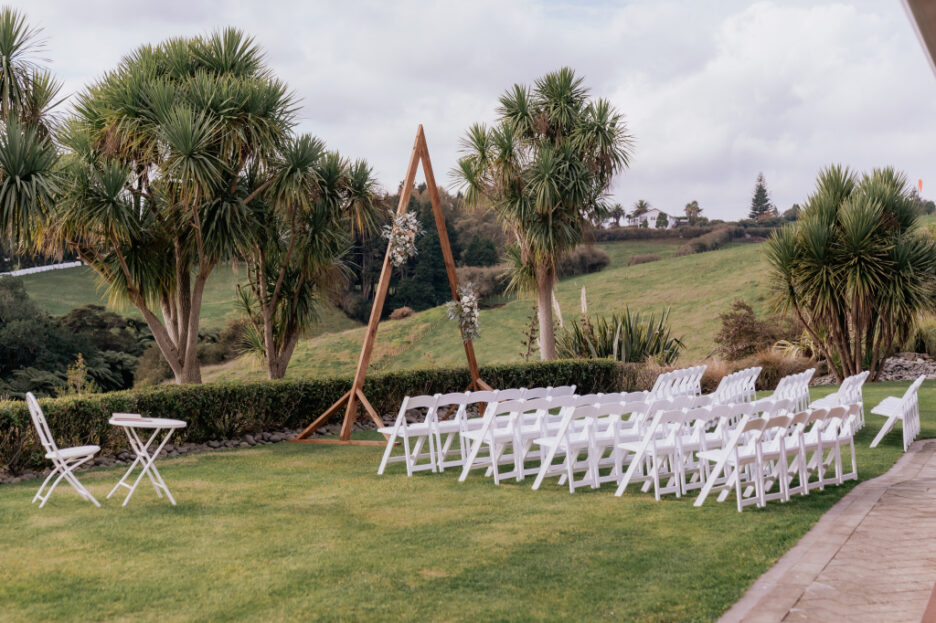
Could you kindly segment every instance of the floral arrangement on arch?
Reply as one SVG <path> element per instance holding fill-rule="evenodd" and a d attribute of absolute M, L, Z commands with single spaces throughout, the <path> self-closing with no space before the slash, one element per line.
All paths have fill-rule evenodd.
<path fill-rule="evenodd" d="M 399 267 L 405 264 L 409 259 L 417 254 L 416 239 L 423 231 L 415 213 L 407 213 L 393 216 L 391 223 L 384 225 L 382 229 L 382 234 L 389 242 L 390 261 L 394 267 Z"/>
<path fill-rule="evenodd" d="M 478 296 L 471 282 L 458 287 L 458 300 L 446 302 L 446 308 L 449 320 L 458 320 L 464 343 L 480 338 Z"/>

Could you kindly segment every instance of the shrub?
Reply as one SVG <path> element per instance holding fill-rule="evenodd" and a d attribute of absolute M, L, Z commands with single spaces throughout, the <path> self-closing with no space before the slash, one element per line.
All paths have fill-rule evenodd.
<path fill-rule="evenodd" d="M 407 306 L 403 306 L 392 311 L 388 318 L 391 320 L 397 320 L 406 318 L 411 316 L 414 314 L 414 310 Z"/>
<path fill-rule="evenodd" d="M 799 373 L 816 366 L 816 363 L 808 359 L 800 357 L 789 357 L 771 350 L 764 350 L 744 359 L 735 362 L 734 370 L 738 370 L 759 365 L 762 369 L 755 386 L 759 390 L 771 390 L 775 388 L 780 379 L 786 376 Z"/>
<path fill-rule="evenodd" d="M 653 254 L 638 254 L 631 257 L 629 261 L 627 262 L 627 266 L 630 266 L 658 261 L 661 259 L 660 256 Z"/>
<path fill-rule="evenodd" d="M 478 296 L 482 299 L 503 294 L 509 279 L 506 268 L 501 265 L 488 267 L 480 267 L 472 266 L 458 267 L 456 271 L 459 283 L 464 284 L 471 282 L 477 291 Z"/>
<path fill-rule="evenodd" d="M 759 351 L 770 349 L 777 342 L 784 339 L 792 341 L 798 338 L 798 332 L 791 320 L 783 318 L 758 319 L 752 307 L 743 300 L 738 299 L 732 303 L 730 311 L 719 315 L 721 327 L 715 339 L 720 355 L 730 361 L 738 360 L 752 355 Z"/>
<path fill-rule="evenodd" d="M 171 417 L 184 420 L 189 424 L 174 437 L 175 442 L 202 442 L 213 439 L 222 439 L 284 427 L 299 428 L 309 423 L 351 388 L 352 378 L 348 378 L 216 383 L 201 385 L 167 385 L 80 397 L 65 397 L 40 401 L 57 442 L 64 446 L 98 444 L 107 452 L 125 448 L 125 437 L 107 423 L 112 412 L 135 412 L 154 417 Z M 604 360 L 560 361 L 483 367 L 481 377 L 493 387 L 513 387 L 576 384 L 581 393 L 631 391 L 643 382 L 639 368 Z M 393 413 L 406 394 L 425 394 L 465 390 L 470 380 L 467 369 L 426 369 L 370 375 L 365 383 L 365 393 L 379 413 Z M 0 403 L 0 462 L 15 472 L 27 466 L 44 465 L 43 453 L 36 440 L 25 403 L 8 401 Z"/>
<path fill-rule="evenodd" d="M 742 228 L 727 224 L 719 226 L 707 234 L 698 237 L 691 240 L 679 248 L 676 253 L 676 256 L 681 256 L 715 250 L 730 242 L 733 238 L 742 236 L 744 232 Z"/>
<path fill-rule="evenodd" d="M 925 353 L 932 357 L 936 357 L 936 317 L 930 315 L 926 315 L 919 318 L 915 321 L 914 326 L 907 341 L 903 345 L 903 350 L 908 352 L 921 353 Z"/>
<path fill-rule="evenodd" d="M 601 249 L 590 245 L 580 245 L 564 257 L 559 264 L 558 269 L 558 276 L 563 277 L 567 277 L 597 272 L 602 270 L 610 263 L 610 259 L 607 253 Z"/>
<path fill-rule="evenodd" d="M 684 346 L 680 339 L 672 337 L 668 320 L 669 308 L 658 319 L 653 313 L 645 318 L 639 313 L 632 313 L 626 307 L 622 315 L 615 314 L 610 317 L 600 316 L 573 321 L 570 326 L 562 330 L 557 338 L 557 353 L 560 357 L 585 359 L 606 358 L 624 362 L 636 362 L 653 361 L 667 365 L 675 362 Z"/>
<path fill-rule="evenodd" d="M 612 227 L 605 229 L 596 229 L 591 234 L 591 239 L 596 242 L 604 242 L 630 240 L 669 239 L 691 239 L 711 232 L 714 228 L 710 226 L 681 226 L 671 229 L 653 229 L 633 227 Z"/>

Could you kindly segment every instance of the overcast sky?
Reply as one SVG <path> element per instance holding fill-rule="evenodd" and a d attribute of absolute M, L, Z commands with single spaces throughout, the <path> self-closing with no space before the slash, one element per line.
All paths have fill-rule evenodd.
<path fill-rule="evenodd" d="M 924 182 L 924 196 L 936 197 L 936 81 L 899 0 L 840 2 L 794 2 L 666 1 L 585 3 L 487 0 L 424 2 L 158 0 L 5 0 L 28 14 L 31 23 L 44 28 L 50 65 L 70 94 L 78 91 L 138 45 L 233 25 L 248 31 L 268 53 L 268 62 L 301 98 L 300 129 L 319 136 L 346 155 L 368 159 L 385 188 L 395 188 L 402 177 L 418 122 L 424 124 L 438 182 L 451 187 L 448 173 L 457 158 L 457 140 L 472 122 L 493 120 L 497 97 L 515 82 L 530 83 L 544 73 L 567 64 L 584 77 L 593 94 L 610 98 L 625 116 L 637 143 L 631 169 L 617 179 L 611 193 L 628 208 L 639 198 L 664 211 L 680 214 L 686 202 L 697 199 L 707 216 L 736 219 L 746 215 L 757 172 L 764 172 L 773 201 L 782 210 L 807 197 L 819 168 L 834 161 L 862 170 L 889 164 Z"/>

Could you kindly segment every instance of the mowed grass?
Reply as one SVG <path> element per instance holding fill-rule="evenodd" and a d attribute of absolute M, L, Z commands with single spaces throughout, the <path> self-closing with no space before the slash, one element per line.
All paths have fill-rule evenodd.
<path fill-rule="evenodd" d="M 90 304 L 107 305 L 106 291 L 100 287 L 96 276 L 89 267 L 77 267 L 21 277 L 30 296 L 42 308 L 52 315 L 62 315 L 77 307 Z M 206 285 L 201 314 L 201 329 L 217 329 L 240 316 L 236 303 L 236 284 L 246 282 L 245 268 L 229 265 L 219 265 L 212 273 Z M 322 308 L 320 321 L 313 329 L 313 335 L 358 327 L 359 323 L 349 318 L 332 305 L 327 304 Z M 131 305 L 120 307 L 111 307 L 112 310 L 127 316 L 142 320 L 140 312 Z"/>
<path fill-rule="evenodd" d="M 552 480 L 541 491 L 530 491 L 530 482 L 494 485 L 478 473 L 460 485 L 455 470 L 407 478 L 400 463 L 378 478 L 380 448 L 283 444 L 162 460 L 157 464 L 180 504 L 173 508 L 143 485 L 124 509 L 118 496 L 96 509 L 62 485 L 43 510 L 30 503 L 38 481 L 0 486 L 0 620 L 7 621 L 582 621 L 713 621 L 735 602 L 753 581 L 789 549 L 853 484 L 738 513 L 731 498 L 721 505 L 711 498 L 702 509 L 692 507 L 693 497 L 655 502 L 651 495 L 632 491 L 615 499 L 612 487 L 572 494 Z M 901 455 L 899 425 L 876 450 L 867 447 L 883 420 L 872 415 L 857 440 L 859 474 L 864 480 L 884 473 Z M 927 382 L 921 391 L 922 437 L 936 436 L 936 382 Z M 80 474 L 83 482 L 102 500 L 122 470 L 101 469 Z M 869 407 L 887 395 L 900 395 L 907 383 L 866 385 L 865 398 Z M 814 389 L 814 399 L 833 388 Z"/>
<path fill-rule="evenodd" d="M 735 298 L 746 299 L 761 313 L 767 309 L 768 285 L 767 265 L 761 244 L 738 244 L 722 250 L 679 257 L 672 256 L 678 246 L 670 241 L 637 241 L 610 244 L 608 248 L 615 249 L 616 260 L 604 271 L 560 281 L 555 291 L 566 323 L 580 316 L 581 290 L 585 287 L 589 313 L 619 313 L 628 305 L 633 311 L 661 313 L 668 307 L 674 335 L 682 337 L 687 347 L 681 358 L 685 361 L 702 359 L 715 350 L 714 338 L 720 326 L 719 314 L 728 310 Z M 380 370 L 465 366 L 464 352 L 455 322 L 447 320 L 442 307 L 425 311 L 405 319 L 381 322 L 371 369 Z M 522 297 L 499 308 L 481 310 L 480 320 L 482 335 L 474 344 L 481 365 L 521 361 L 522 343 L 529 324 L 533 301 Z M 286 376 L 295 378 L 353 374 L 364 335 L 363 328 L 337 333 L 329 333 L 301 343 L 297 348 Z M 253 369 L 245 362 L 233 362 L 219 369 L 207 368 L 203 375 L 206 380 L 231 380 L 263 377 L 262 371 Z M 627 267 L 626 260 L 637 252 L 670 255 L 659 261 Z"/>

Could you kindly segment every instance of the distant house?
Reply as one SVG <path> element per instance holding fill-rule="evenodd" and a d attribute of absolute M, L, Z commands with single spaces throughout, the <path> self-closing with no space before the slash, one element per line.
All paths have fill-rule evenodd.
<path fill-rule="evenodd" d="M 657 218 L 661 213 L 666 214 L 668 222 L 667 229 L 675 227 L 677 223 L 677 217 L 675 217 L 655 208 L 652 208 L 638 217 L 627 217 L 627 226 L 634 227 L 639 227 L 644 226 L 652 229 L 656 227 Z"/>

